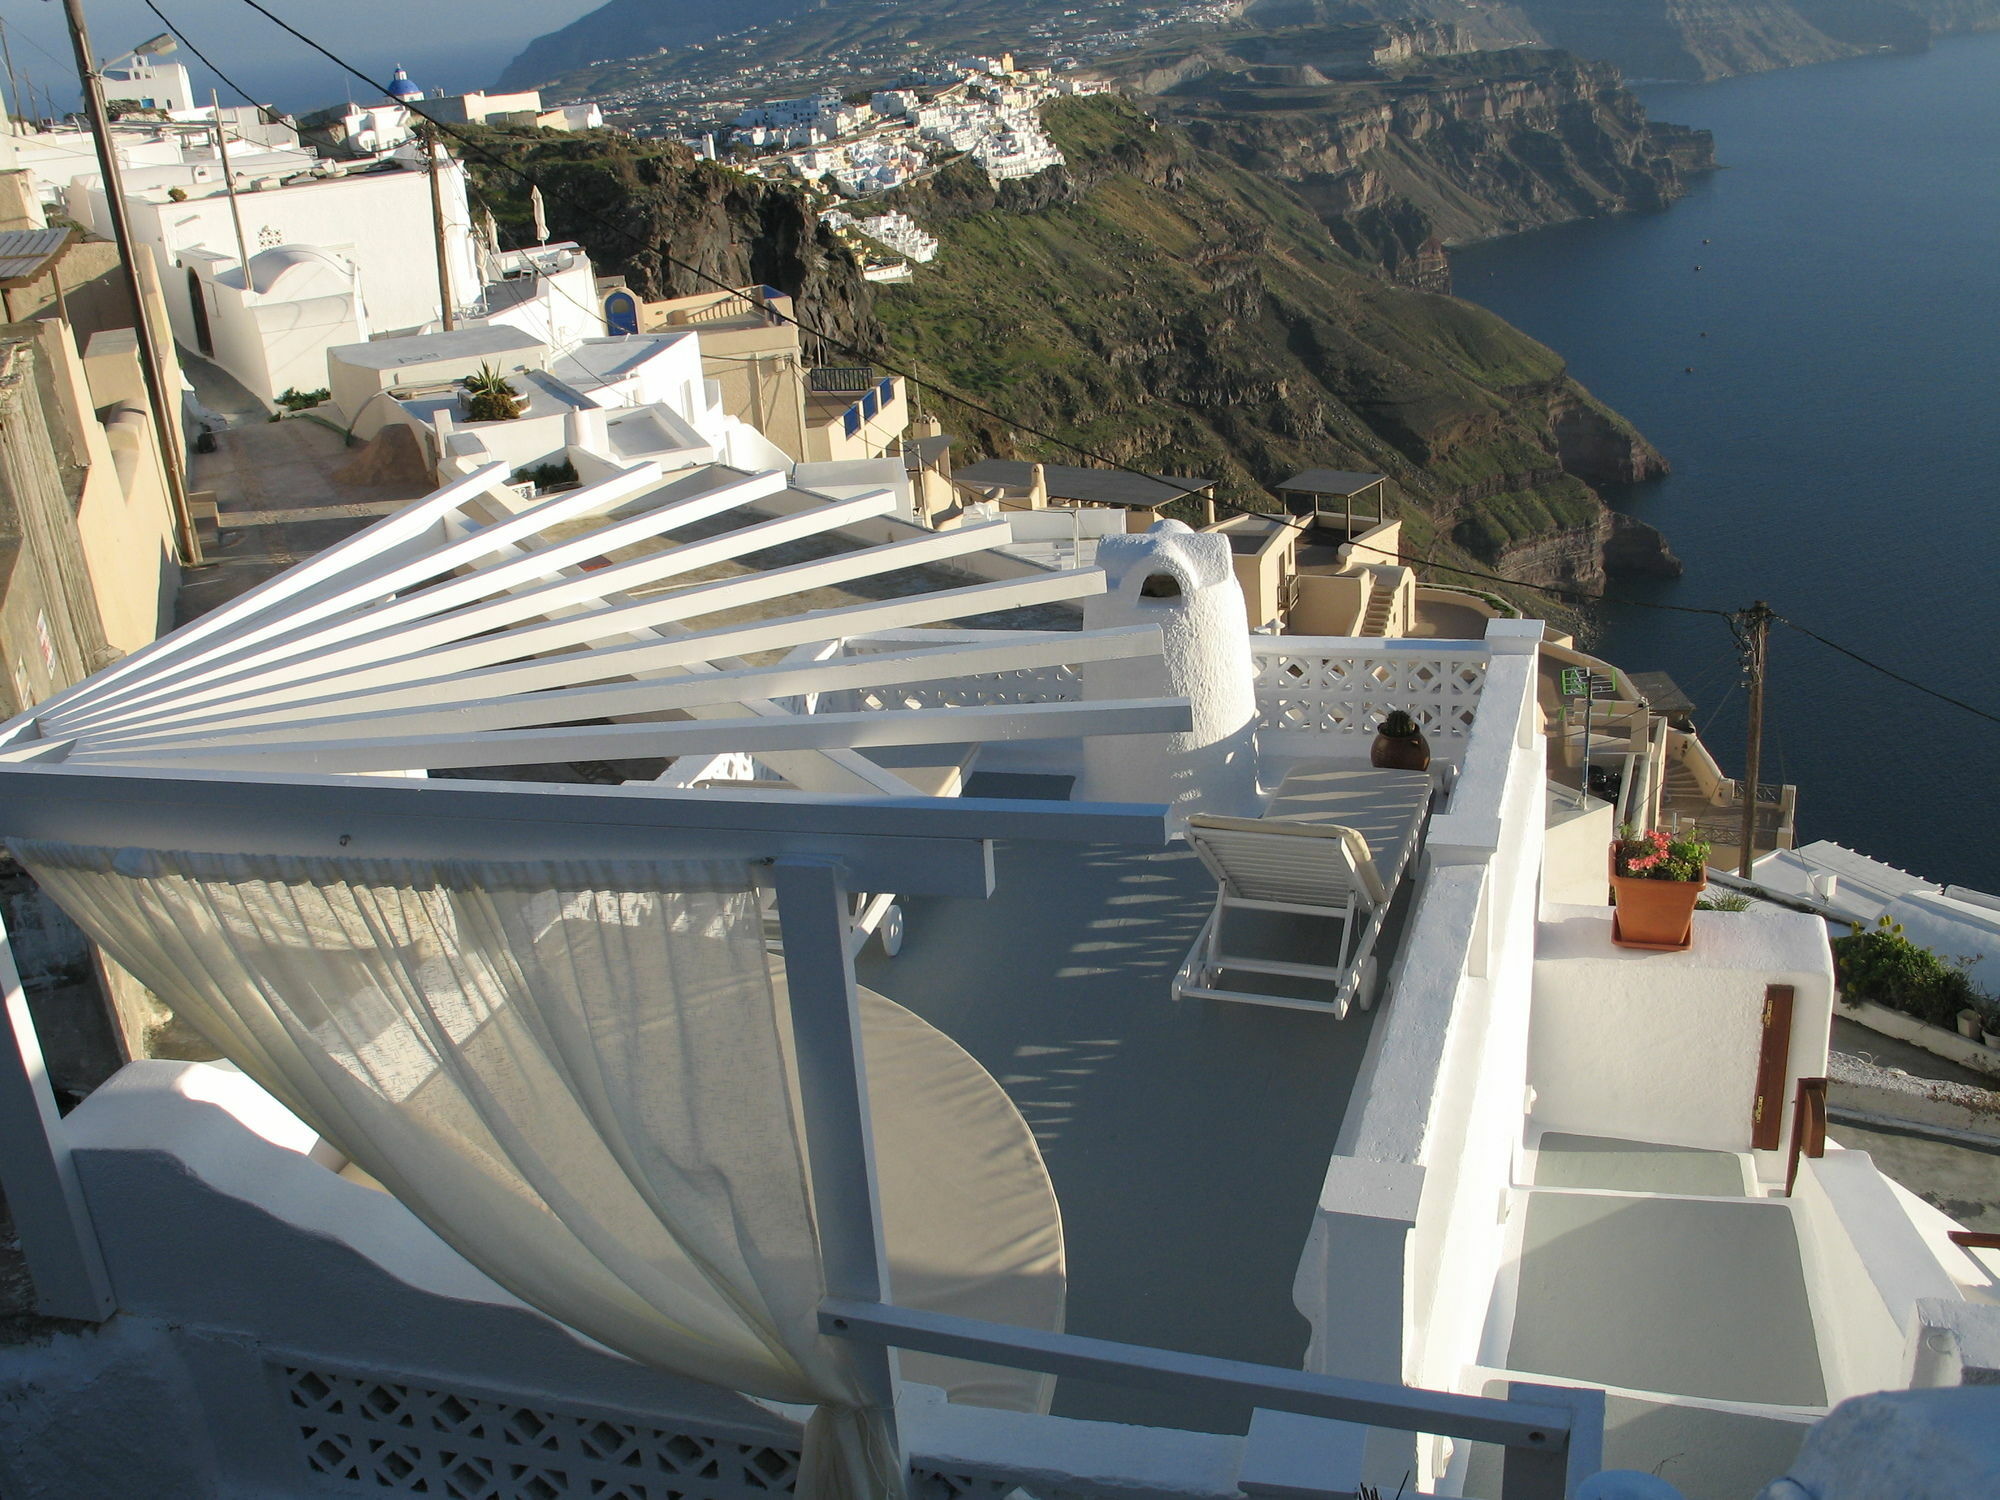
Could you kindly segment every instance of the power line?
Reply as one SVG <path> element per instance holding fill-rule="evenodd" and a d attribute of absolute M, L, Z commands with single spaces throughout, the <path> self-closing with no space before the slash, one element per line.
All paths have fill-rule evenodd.
<path fill-rule="evenodd" d="M 1177 489 L 1181 498 L 1204 498 L 1239 515 L 1261 517 L 1304 533 L 1310 529 L 1281 512 L 1260 511 L 1151 474 L 994 408 L 938 382 L 917 375 L 802 318 L 765 306 L 766 315 L 790 324 L 831 347 L 881 367 L 889 373 L 1013 429 L 1022 431 L 1110 468 Z M 1448 571 L 1464 576 L 1578 601 L 1615 603 L 1659 611 L 1726 617 L 1730 611 L 1639 600 L 1572 586 L 1535 584 L 1447 564 Z M 675 256 L 658 245 L 640 240 L 635 231 L 612 221 L 560 194 L 544 191 L 578 215 L 709 286 L 735 295 L 740 289 Z M 531 172 L 499 157 L 421 108 L 417 102 L 405 106 L 456 142 L 463 151 L 535 188 L 543 186 Z M 387 88 L 267 8 L 260 0 L 242 0 L 250 7 L 363 83 L 387 92 Z M 1400 552 L 1393 554 L 1401 562 L 1419 564 L 1422 560 Z"/>
<path fill-rule="evenodd" d="M 1166 480 L 1105 456 L 1077 442 L 1016 419 L 939 382 L 925 380 L 798 317 L 764 305 L 763 312 L 824 342 L 1007 426 L 1025 432 L 1114 469 L 1179 489 L 1183 498 L 1204 497 L 1240 515 L 1264 518 L 1301 532 L 1312 529 L 1282 513 L 1264 512 Z M 1651 610 L 1724 618 L 1735 630 L 1739 611 L 1647 601 L 1564 585 L 1541 585 L 1447 564 L 1445 572 L 1574 600 L 1618 604 Z M 1899 673 L 1784 617 L 1776 616 L 1781 622 L 1862 665 L 1903 684 L 1999 725 L 2000 716 Z M 643 243 L 633 231 L 557 193 L 556 198 L 574 212 L 718 290 L 740 296 L 739 289 L 652 244 Z M 542 186 L 532 173 L 493 154 L 413 103 L 405 106 L 459 144 L 463 150 L 535 188 Z M 271 11 L 260 0 L 242 1 L 361 82 L 387 93 L 387 88 Z M 149 7 L 180 37 L 153 0 L 146 0 Z M 1390 554 L 1406 564 L 1425 560 L 1400 552 Z"/>
<path fill-rule="evenodd" d="M 1934 688 L 1865 656 L 1779 614 L 1777 620 L 1803 635 L 1867 668 L 1915 690 L 1949 704 L 1990 722 L 2000 724 L 2000 715 L 1978 707 L 1962 699 Z"/>
<path fill-rule="evenodd" d="M 152 0 L 144 0 L 148 7 L 175 38 L 204 65 L 250 105 L 263 113 L 267 124 L 278 124 L 282 118 L 277 112 L 256 99 L 226 74 L 191 42 Z"/>

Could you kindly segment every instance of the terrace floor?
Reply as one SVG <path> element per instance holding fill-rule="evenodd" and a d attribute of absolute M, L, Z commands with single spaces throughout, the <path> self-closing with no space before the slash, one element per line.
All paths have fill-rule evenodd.
<path fill-rule="evenodd" d="M 996 851 L 998 890 L 988 901 L 937 898 L 908 901 L 906 946 L 891 960 L 871 944 L 859 963 L 859 980 L 936 1024 L 986 1066 L 1016 1102 L 1040 1143 L 1064 1214 L 1069 1272 L 1068 1329 L 1080 1334 L 1299 1368 L 1309 1329 L 1292 1305 L 1291 1284 L 1372 1024 L 1372 1012 L 1331 1015 L 1170 998 L 1170 983 L 1212 902 L 1213 884 L 1190 851 L 1005 844 Z M 1054 1398 L 1057 1415 L 1243 1432 L 1249 1411 L 1063 1380 Z"/>

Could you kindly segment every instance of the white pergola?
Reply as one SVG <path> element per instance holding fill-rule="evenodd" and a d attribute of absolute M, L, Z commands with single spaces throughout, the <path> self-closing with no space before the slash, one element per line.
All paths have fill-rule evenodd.
<path fill-rule="evenodd" d="M 742 507 L 787 494 L 786 476 L 706 466 L 666 476 L 648 464 L 576 490 L 525 504 L 504 487 L 498 464 L 451 484 L 109 668 L 0 730 L 0 759 L 72 766 L 253 773 L 380 773 L 618 758 L 753 755 L 808 792 L 911 796 L 913 787 L 855 752 L 862 748 L 1166 731 L 1186 726 L 1186 704 L 1168 699 L 812 714 L 798 711 L 814 694 L 1159 655 L 1157 629 L 1039 631 L 824 660 L 829 641 L 1101 593 L 1104 578 L 1094 569 L 936 588 L 803 614 L 784 611 L 793 596 L 979 553 L 1010 539 L 1005 523 L 913 536 L 768 570 L 700 581 L 706 569 L 882 516 L 895 500 L 888 490 L 817 503 L 770 517 Z M 790 656 L 761 666 L 746 659 L 780 651 Z"/>
<path fill-rule="evenodd" d="M 936 706 L 811 713 L 815 695 L 1162 656 L 1158 628 L 969 632 L 964 642 L 878 640 L 846 657 L 836 643 L 1101 593 L 1105 577 L 1094 568 L 964 584 L 933 574 L 912 590 L 801 613 L 783 607 L 801 594 L 972 557 L 1011 538 L 1005 522 L 887 540 L 780 567 L 713 577 L 720 565 L 876 521 L 895 507 L 889 490 L 835 498 L 791 490 L 786 476 L 713 465 L 667 474 L 645 464 L 561 495 L 523 502 L 497 464 L 460 479 L 0 726 L 0 836 L 166 851 L 374 858 L 730 858 L 767 864 L 777 899 L 824 1283 L 821 1330 L 843 1339 L 871 1405 L 894 1410 L 896 1347 L 1175 1391 L 1217 1393 L 1275 1411 L 1508 1444 L 1507 1500 L 1554 1500 L 1597 1469 L 1602 1394 L 1516 1384 L 1507 1400 L 1419 1391 L 908 1311 L 889 1302 L 853 959 L 854 892 L 987 896 L 996 839 L 1163 846 L 1172 835 L 1166 807 L 928 796 L 860 753 L 871 748 L 1186 732 L 1193 718 L 1183 697 Z M 101 1321 L 118 1309 L 4 932 L 0 930 L 0 1177 L 44 1313 Z M 785 789 L 676 785 L 677 777 L 607 787 L 517 780 L 426 779 L 426 771 L 657 757 L 705 763 L 720 755 L 751 756 L 788 782 Z"/>

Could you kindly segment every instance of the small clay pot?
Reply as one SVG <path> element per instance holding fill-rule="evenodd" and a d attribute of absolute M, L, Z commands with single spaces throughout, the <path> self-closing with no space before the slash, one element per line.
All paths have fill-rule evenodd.
<path fill-rule="evenodd" d="M 1377 768 L 1427 771 L 1431 761 L 1431 752 L 1427 741 L 1420 730 L 1412 737 L 1393 737 L 1379 732 L 1371 750 L 1371 764 Z"/>
<path fill-rule="evenodd" d="M 1956 1020 L 1959 1034 L 1967 1039 L 1977 1041 L 1981 1039 L 1982 1029 L 1982 1018 L 1979 1012 L 1971 1008 L 1964 1008 L 1957 1013 Z"/>

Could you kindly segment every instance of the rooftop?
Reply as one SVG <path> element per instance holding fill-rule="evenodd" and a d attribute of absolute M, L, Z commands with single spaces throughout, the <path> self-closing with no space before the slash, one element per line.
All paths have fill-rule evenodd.
<path fill-rule="evenodd" d="M 1308 469 L 1297 474 L 1275 487 L 1279 490 L 1341 497 L 1357 494 L 1386 479 L 1385 474 L 1321 469 Z"/>
<path fill-rule="evenodd" d="M 540 349 L 546 346 L 534 335 L 504 324 L 346 344 L 329 348 L 327 357 L 354 367 L 381 370 L 393 370 L 414 365 Z"/>
<path fill-rule="evenodd" d="M 550 372 L 575 389 L 586 393 L 621 380 L 655 357 L 692 336 L 692 331 L 671 333 L 637 334 L 584 340 L 552 364 Z"/>

